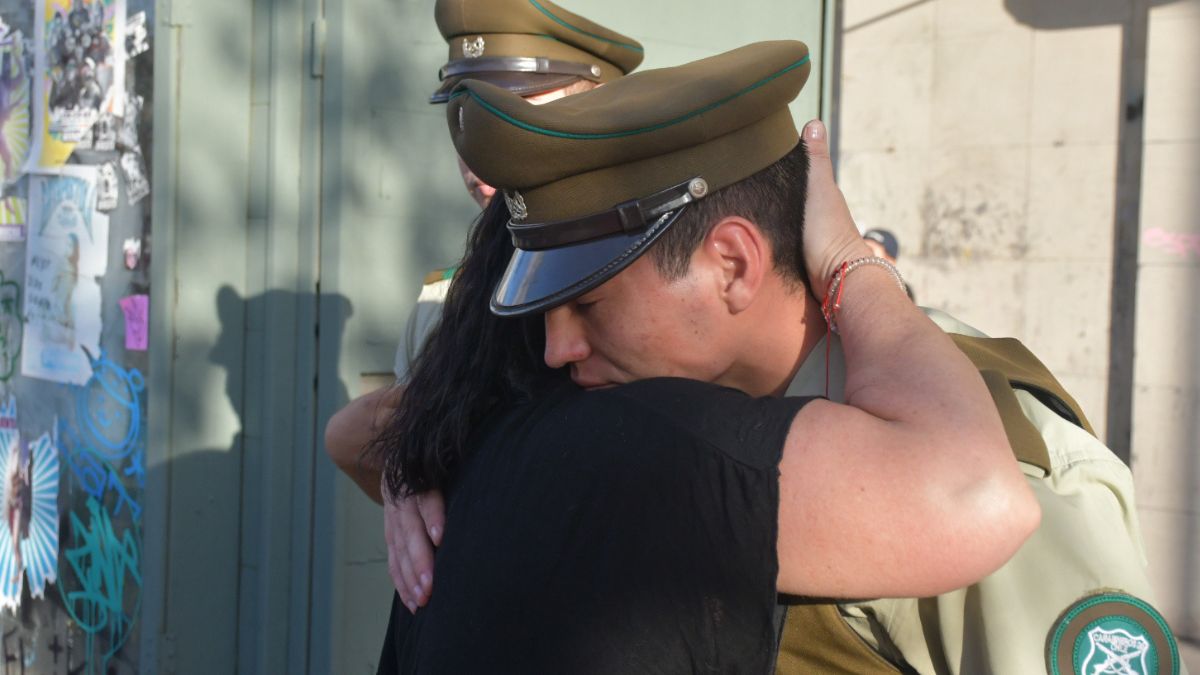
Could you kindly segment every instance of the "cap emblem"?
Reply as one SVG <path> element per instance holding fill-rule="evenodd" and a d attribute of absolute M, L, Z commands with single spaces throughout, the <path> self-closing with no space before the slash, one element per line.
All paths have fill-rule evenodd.
<path fill-rule="evenodd" d="M 505 200 L 511 215 L 512 220 L 518 221 L 525 220 L 528 216 L 527 207 L 523 198 L 519 191 L 506 191 L 504 193 Z"/>
<path fill-rule="evenodd" d="M 476 58 L 480 57 L 484 54 L 486 45 L 483 36 L 478 36 L 473 40 L 467 38 L 463 38 L 462 51 L 465 58 Z"/>

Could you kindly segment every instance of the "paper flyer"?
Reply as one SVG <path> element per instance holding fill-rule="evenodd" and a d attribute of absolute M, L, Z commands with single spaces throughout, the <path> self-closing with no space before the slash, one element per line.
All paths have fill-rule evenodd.
<path fill-rule="evenodd" d="M 54 170 L 64 165 L 77 143 L 82 140 L 103 112 L 119 117 L 123 114 L 125 62 L 125 0 L 36 0 L 34 33 L 35 67 L 32 147 L 27 165 L 28 171 Z"/>
<path fill-rule="evenodd" d="M 128 351 L 146 351 L 148 347 L 148 295 L 140 294 L 126 297 L 120 300 L 120 304 L 125 320 L 125 346 Z"/>
<path fill-rule="evenodd" d="M 51 176 L 33 175 L 30 179 L 29 208 L 30 222 L 26 252 L 25 314 L 26 322 L 22 352 L 22 375 L 63 383 L 83 385 L 91 378 L 92 370 L 88 352 L 98 355 L 101 326 L 101 292 L 96 279 L 106 273 L 109 232 L 107 216 L 96 211 L 96 167 L 73 165 L 64 167 L 62 175 Z"/>

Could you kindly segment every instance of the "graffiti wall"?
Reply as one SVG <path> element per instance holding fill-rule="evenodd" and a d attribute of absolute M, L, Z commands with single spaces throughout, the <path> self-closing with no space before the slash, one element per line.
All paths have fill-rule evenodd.
<path fill-rule="evenodd" d="M 151 56 L 153 0 L 0 0 L 0 443 L 0 673 L 136 673 L 142 588 L 142 524 L 145 481 L 145 429 L 150 217 L 147 160 L 150 140 Z"/>

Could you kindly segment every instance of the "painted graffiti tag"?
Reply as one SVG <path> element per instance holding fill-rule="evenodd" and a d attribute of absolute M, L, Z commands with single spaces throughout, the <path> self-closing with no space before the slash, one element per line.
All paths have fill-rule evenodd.
<path fill-rule="evenodd" d="M 142 509 L 137 499 L 132 495 L 120 475 L 139 477 L 139 483 L 144 487 L 144 472 L 141 448 L 130 455 L 129 466 L 120 472 L 92 447 L 83 442 L 69 425 L 59 421 L 59 433 L 62 456 L 80 488 L 89 496 L 102 503 L 107 503 L 105 498 L 106 492 L 112 492 L 115 500 L 112 510 L 113 516 L 119 516 L 124 508 L 134 521 L 140 521 Z"/>
<path fill-rule="evenodd" d="M 125 370 L 109 359 L 102 351 L 99 357 L 92 359 L 93 376 L 79 392 L 77 407 L 77 422 L 81 431 L 88 436 L 98 454 L 109 462 L 116 462 L 128 456 L 137 445 L 141 432 L 141 412 L 140 397 L 145 387 L 144 378 L 137 369 Z"/>
<path fill-rule="evenodd" d="M 1200 257 L 1200 233 L 1174 232 L 1155 227 L 1147 230 L 1143 236 L 1144 243 L 1149 247 L 1184 258 Z"/>
<path fill-rule="evenodd" d="M 109 661 L 119 651 L 131 634 L 140 604 L 141 582 L 139 538 L 132 528 L 122 528 L 119 534 L 108 513 L 95 499 L 89 498 L 86 506 L 87 524 L 74 512 L 69 515 L 69 538 L 61 556 L 67 569 L 62 570 L 59 586 L 66 611 L 87 637 L 87 654 L 93 655 L 96 636 L 106 637 L 107 649 L 102 649 L 99 662 L 89 657 L 89 670 L 105 673 Z"/>

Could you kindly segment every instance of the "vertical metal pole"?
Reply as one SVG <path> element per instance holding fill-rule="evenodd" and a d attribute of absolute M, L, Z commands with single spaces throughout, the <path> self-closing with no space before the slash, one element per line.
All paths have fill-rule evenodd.
<path fill-rule="evenodd" d="M 839 162 L 840 134 L 840 101 L 843 57 L 842 58 L 844 19 L 843 3 L 838 0 L 828 0 L 823 4 L 824 22 L 823 48 L 826 66 L 823 70 L 822 94 L 819 111 L 829 130 L 830 154 L 836 178 Z"/>
<path fill-rule="evenodd" d="M 1131 458 L 1132 418 L 1137 307 L 1137 293 L 1144 130 L 1144 115 L 1149 13 L 1149 0 L 1133 0 L 1130 20 L 1123 30 L 1122 48 L 1121 101 L 1118 137 L 1117 178 L 1113 249 L 1113 265 L 1110 313 L 1110 341 L 1106 441 L 1112 450 L 1128 464 Z"/>

